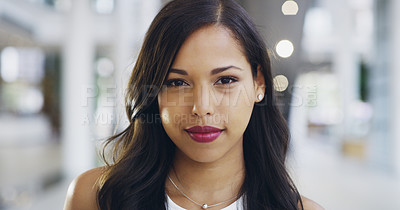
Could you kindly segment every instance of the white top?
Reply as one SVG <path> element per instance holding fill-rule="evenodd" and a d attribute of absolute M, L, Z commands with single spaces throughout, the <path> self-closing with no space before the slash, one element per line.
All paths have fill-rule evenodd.
<path fill-rule="evenodd" d="M 230 205 L 226 207 L 221 209 L 222 210 L 243 210 L 243 196 L 241 196 L 241 197 Z M 168 210 L 185 210 L 185 209 L 181 207 L 172 201 L 172 199 L 167 195 Z"/>

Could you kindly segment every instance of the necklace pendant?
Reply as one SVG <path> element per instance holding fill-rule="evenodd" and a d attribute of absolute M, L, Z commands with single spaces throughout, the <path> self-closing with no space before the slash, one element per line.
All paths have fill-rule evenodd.
<path fill-rule="evenodd" d="M 201 207 L 204 209 L 207 209 L 208 207 L 208 205 L 207 204 L 203 204 Z"/>

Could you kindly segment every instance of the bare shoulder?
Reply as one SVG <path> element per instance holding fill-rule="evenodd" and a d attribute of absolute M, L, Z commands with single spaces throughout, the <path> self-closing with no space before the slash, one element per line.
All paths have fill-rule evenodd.
<path fill-rule="evenodd" d="M 325 210 L 322 206 L 310 199 L 303 196 L 301 196 L 303 204 L 304 210 Z"/>
<path fill-rule="evenodd" d="M 64 210 L 73 210 L 77 209 L 94 210 L 98 210 L 97 199 L 97 194 L 99 187 L 98 179 L 105 170 L 105 167 L 99 167 L 87 171 L 77 177 L 73 180 L 69 186 L 64 206 Z"/>

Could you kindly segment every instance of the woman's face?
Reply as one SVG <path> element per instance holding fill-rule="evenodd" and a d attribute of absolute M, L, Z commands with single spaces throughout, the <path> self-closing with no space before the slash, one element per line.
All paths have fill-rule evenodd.
<path fill-rule="evenodd" d="M 158 96 L 159 109 L 163 126 L 166 132 L 177 147 L 179 153 L 199 162 L 210 162 L 215 161 L 227 155 L 242 152 L 243 134 L 249 122 L 254 103 L 258 101 L 257 95 L 261 93 L 264 97 L 264 78 L 259 69 L 256 80 L 253 79 L 250 65 L 242 51 L 241 47 L 226 28 L 219 26 L 207 26 L 196 31 L 188 37 L 180 49 L 170 70 L 163 88 Z M 204 126 L 213 126 L 216 130 L 204 128 Z M 194 126 L 199 126 L 197 130 Z"/>

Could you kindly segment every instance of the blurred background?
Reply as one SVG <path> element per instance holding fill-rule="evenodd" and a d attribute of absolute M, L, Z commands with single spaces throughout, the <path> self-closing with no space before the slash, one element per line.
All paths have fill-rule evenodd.
<path fill-rule="evenodd" d="M 288 161 L 288 167 L 301 194 L 318 202 L 327 209 L 353 210 L 400 209 L 400 144 L 400 61 L 400 24 L 395 20 L 400 20 L 400 0 L 240 0 L 240 4 L 250 13 L 264 37 L 271 52 L 275 86 L 281 108 L 290 125 L 292 140 Z M 166 0 L 0 0 L 0 210 L 33 210 L 62 209 L 68 185 L 73 178 L 86 170 L 103 164 L 97 154 L 103 140 L 127 125 L 123 103 L 124 89 L 145 33 L 150 23 Z"/>

